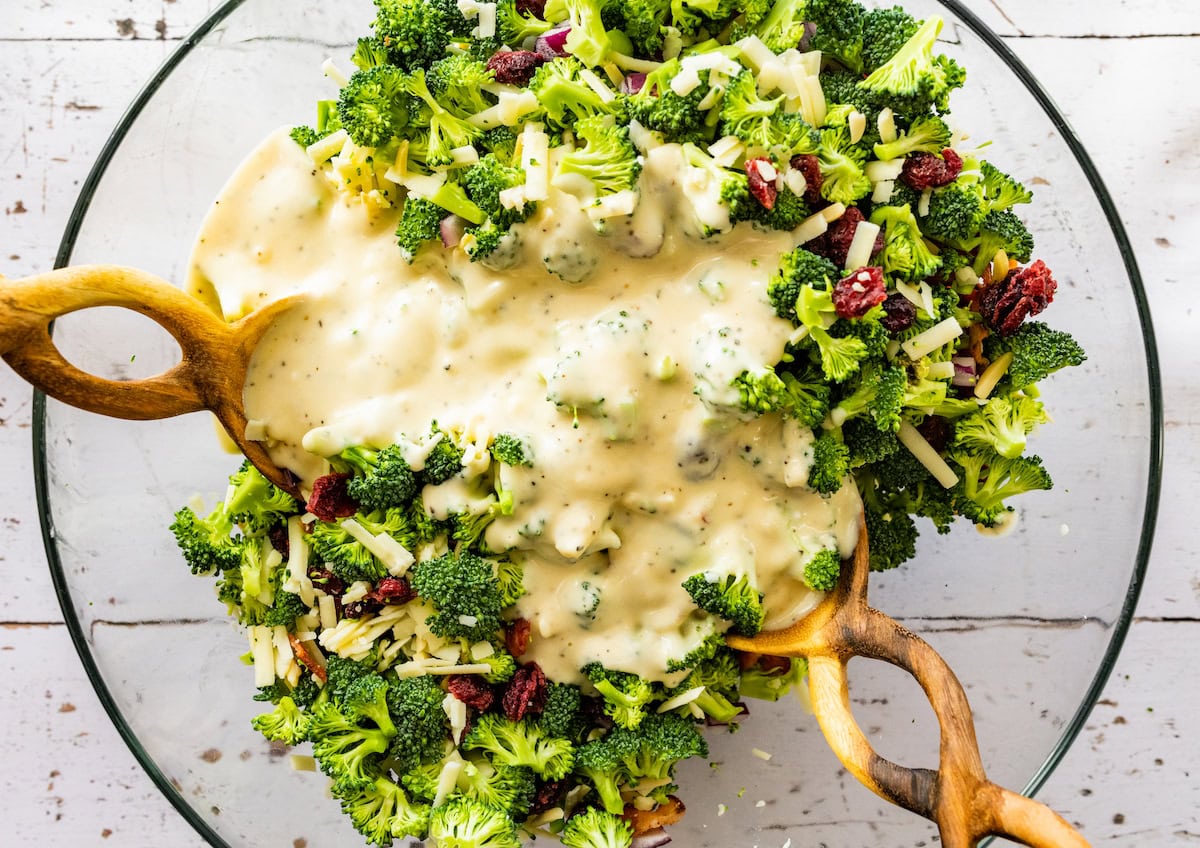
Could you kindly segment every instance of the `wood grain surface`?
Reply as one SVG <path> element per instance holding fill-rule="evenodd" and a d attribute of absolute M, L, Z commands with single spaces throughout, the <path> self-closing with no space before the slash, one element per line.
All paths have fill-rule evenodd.
<path fill-rule="evenodd" d="M 1163 363 L 1167 457 L 1162 510 L 1150 570 L 1134 626 L 1107 689 L 1079 739 L 1039 796 L 1098 845 L 1179 846 L 1200 844 L 1200 762 L 1197 757 L 1199 677 L 1195 674 L 1191 648 L 1200 640 L 1200 579 L 1194 517 L 1200 510 L 1200 366 L 1193 302 L 1196 234 L 1200 232 L 1200 96 L 1200 3 L 1140 0 L 967 0 L 1033 69 L 1071 121 L 1111 189 L 1130 233 L 1149 291 Z M 33 497 L 30 438 L 31 393 L 10 371 L 0 368 L 0 574 L 0 752 L 0 806 L 5 818 L 0 844 L 35 844 L 43 848 L 201 846 L 201 841 L 154 788 L 116 733 L 95 697 L 71 646 L 47 573 Z M 4 0 L 0 32 L 0 272 L 12 278 L 48 270 L 79 186 L 123 109 L 180 38 L 218 4 L 215 0 Z M 999 625 L 988 638 L 1004 639 L 1007 625 Z"/>

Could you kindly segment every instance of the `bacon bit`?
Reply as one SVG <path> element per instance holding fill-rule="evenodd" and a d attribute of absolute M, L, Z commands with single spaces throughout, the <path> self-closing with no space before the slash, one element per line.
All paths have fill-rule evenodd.
<path fill-rule="evenodd" d="M 884 302 L 887 298 L 886 288 L 882 267 L 868 266 L 856 270 L 836 283 L 832 292 L 832 300 L 836 312 L 840 317 L 850 319 L 861 318 L 874 307 Z"/>
<path fill-rule="evenodd" d="M 448 690 L 456 699 L 481 712 L 486 711 L 493 703 L 495 699 L 495 692 L 482 676 L 476 675 L 450 675 L 447 679 Z"/>
<path fill-rule="evenodd" d="M 389 605 L 400 605 L 406 603 L 414 598 L 416 594 L 407 580 L 403 578 L 388 577 L 380 580 L 372 591 L 366 595 L 367 599 Z"/>
<path fill-rule="evenodd" d="M 775 180 L 778 175 L 771 161 L 764 157 L 745 160 L 744 167 L 747 175 L 750 193 L 765 210 L 772 210 L 775 204 L 778 193 Z"/>
<path fill-rule="evenodd" d="M 273 548 L 281 554 L 285 560 L 289 557 L 290 552 L 288 531 L 286 525 L 279 525 L 277 524 L 268 531 L 268 536 Z"/>
<path fill-rule="evenodd" d="M 794 156 L 790 161 L 790 165 L 793 169 L 798 170 L 804 175 L 806 185 L 804 199 L 810 204 L 817 204 L 821 202 L 821 196 L 820 191 L 823 184 L 823 175 L 820 169 L 819 159 L 816 154 L 804 154 Z"/>
<path fill-rule="evenodd" d="M 943 149 L 941 157 L 931 153 L 919 152 L 911 154 L 906 158 L 899 178 L 916 191 L 922 191 L 947 185 L 955 180 L 962 171 L 963 161 L 951 148 Z"/>
<path fill-rule="evenodd" d="M 538 68 L 547 61 L 547 57 L 534 51 L 522 50 L 500 51 L 492 55 L 486 63 L 488 68 L 494 72 L 496 83 L 526 86 Z"/>
<path fill-rule="evenodd" d="M 293 651 L 294 656 L 298 663 L 308 670 L 317 680 L 323 684 L 327 682 L 327 673 L 325 668 L 309 651 L 306 645 L 290 632 L 288 636 L 289 643 Z"/>
<path fill-rule="evenodd" d="M 531 816 L 545 812 L 559 805 L 565 793 L 567 783 L 565 779 L 540 783 L 537 789 L 529 812 Z"/>
<path fill-rule="evenodd" d="M 1003 337 L 1014 333 L 1026 318 L 1041 313 L 1053 300 L 1057 286 L 1050 270 L 1041 259 L 1031 265 L 1008 276 L 1003 280 L 989 285 L 978 299 L 981 314 L 985 323 Z"/>
<path fill-rule="evenodd" d="M 502 707 L 507 718 L 512 721 L 520 721 L 528 715 L 539 715 L 544 711 L 547 694 L 547 680 L 538 663 L 530 662 L 518 668 L 506 686 L 502 699 Z"/>
<path fill-rule="evenodd" d="M 642 834 L 680 821 L 687 810 L 684 804 L 677 796 L 669 795 L 667 801 L 650 810 L 639 810 L 631 804 L 625 807 L 622 816 L 632 827 L 635 835 Z"/>
<path fill-rule="evenodd" d="M 311 495 L 306 506 L 307 510 L 323 521 L 334 521 L 338 518 L 352 516 L 357 512 L 358 504 L 348 493 L 348 482 L 351 476 L 347 473 L 343 474 L 333 473 L 315 479 Z"/>
<path fill-rule="evenodd" d="M 505 643 L 509 653 L 518 658 L 524 655 L 528 648 L 531 637 L 531 624 L 529 620 L 522 618 L 518 618 L 508 623 L 505 629 Z"/>

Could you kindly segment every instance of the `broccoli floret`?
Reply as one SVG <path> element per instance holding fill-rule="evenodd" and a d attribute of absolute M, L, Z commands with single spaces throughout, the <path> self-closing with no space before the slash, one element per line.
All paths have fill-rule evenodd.
<path fill-rule="evenodd" d="M 410 194 L 404 202 L 402 214 L 397 226 L 396 235 L 403 256 L 407 262 L 411 263 L 423 245 L 440 237 L 440 222 L 446 215 L 446 211 L 430 200 Z"/>
<path fill-rule="evenodd" d="M 500 628 L 500 612 L 503 608 L 503 592 L 491 562 L 468 552 L 446 554 L 419 564 L 412 570 L 412 585 L 417 594 L 435 607 L 438 611 L 426 620 L 431 631 L 446 638 L 465 638 L 474 641 L 491 639 Z"/>
<path fill-rule="evenodd" d="M 664 29 L 671 12 L 671 0 L 627 0 L 620 5 L 624 20 L 623 30 L 630 39 L 636 50 L 643 55 L 660 55 L 664 44 Z"/>
<path fill-rule="evenodd" d="M 355 144 L 378 148 L 394 137 L 401 135 L 409 120 L 404 73 L 398 68 L 388 64 L 355 72 L 340 92 L 337 105 L 339 120 Z"/>
<path fill-rule="evenodd" d="M 185 560 L 194 574 L 206 574 L 235 571 L 241 564 L 243 543 L 242 538 L 232 536 L 234 528 L 232 521 L 222 505 L 218 506 L 206 519 L 201 519 L 188 507 L 181 508 L 175 515 L 170 529 Z"/>
<path fill-rule="evenodd" d="M 457 475 L 461 471 L 464 452 L 449 434 L 439 429 L 435 421 L 431 427 L 430 439 L 438 438 L 437 443 L 427 456 L 421 473 L 424 482 L 429 485 L 438 485 Z"/>
<path fill-rule="evenodd" d="M 635 674 L 608 669 L 599 663 L 593 662 L 583 667 L 582 671 L 604 699 L 604 711 L 619 727 L 635 728 L 645 719 L 648 705 L 655 696 L 655 689 L 649 682 Z"/>
<path fill-rule="evenodd" d="M 313 551 L 323 560 L 332 572 L 344 581 L 351 582 L 362 580 L 372 582 L 387 576 L 387 568 L 378 558 L 347 531 L 340 523 L 328 522 L 316 522 L 308 539 Z M 365 514 L 357 513 L 353 519 L 374 536 L 386 531 L 388 514 L 403 519 L 403 512 L 399 510 L 390 510 L 386 512 L 378 511 Z"/>
<path fill-rule="evenodd" d="M 506 208 L 499 198 L 503 191 L 524 185 L 526 176 L 521 168 L 504 164 L 495 154 L 488 154 L 464 173 L 462 184 L 471 200 L 487 215 L 488 223 L 502 234 L 507 231 L 515 224 L 527 219 L 536 208 L 535 204 L 526 203 L 514 208 Z M 490 251 L 475 250 L 471 255 L 473 259 L 484 258 Z M 477 239 L 480 234 L 475 230 Z"/>
<path fill-rule="evenodd" d="M 444 804 L 433 809 L 429 821 L 429 839 L 440 848 L 522 848 L 516 825 L 502 809 L 468 798 L 459 796 L 451 798 Z"/>
<path fill-rule="evenodd" d="M 940 267 L 940 260 L 923 242 L 920 228 L 910 206 L 879 206 L 871 213 L 870 221 L 886 229 L 884 248 L 875 256 L 875 261 L 889 274 L 895 274 L 908 280 L 919 281 L 936 273 Z"/>
<path fill-rule="evenodd" d="M 725 647 L 725 640 L 723 634 L 716 632 L 709 632 L 698 645 L 690 650 L 684 657 L 670 659 L 667 664 L 667 671 L 671 673 L 684 670 L 690 670 L 710 661 L 720 653 Z M 702 632 L 712 624 L 707 623 L 701 627 L 697 627 L 697 632 Z"/>
<path fill-rule="evenodd" d="M 454 54 L 440 60 L 430 67 L 426 80 L 429 90 L 438 101 L 458 116 L 473 115 L 492 106 L 495 102 L 490 99 L 484 87 L 495 83 L 495 74 L 485 63 L 466 54 Z"/>
<path fill-rule="evenodd" d="M 1034 240 L 1032 235 L 1018 216 L 1010 210 L 989 212 L 983 219 L 981 226 L 981 236 L 976 240 L 967 243 L 967 246 L 977 241 L 977 250 L 974 269 L 977 274 L 982 274 L 984 270 L 992 261 L 999 250 L 1004 250 L 1007 256 L 1020 262 L 1026 262 L 1031 258 L 1034 248 Z M 960 243 L 952 246 L 964 246 Z"/>
<path fill-rule="evenodd" d="M 359 38 L 351 58 L 352 63 L 360 70 L 365 70 L 389 64 L 389 56 L 386 46 L 380 40 L 372 38 Z"/>
<path fill-rule="evenodd" d="M 612 116 L 595 116 L 579 120 L 573 128 L 582 145 L 562 156 L 554 181 L 555 186 L 587 201 L 635 188 L 641 169 L 638 152 L 630 140 L 628 127 L 617 126 Z"/>
<path fill-rule="evenodd" d="M 463 748 L 470 750 L 483 750 L 498 765 L 530 768 L 540 777 L 546 780 L 558 780 L 570 772 L 574 761 L 574 747 L 569 740 L 548 735 L 538 724 L 528 719 L 514 722 L 494 713 L 481 714 L 462 743 Z"/>
<path fill-rule="evenodd" d="M 916 33 L 921 24 L 901 8 L 897 6 L 889 9 L 877 9 L 868 11 L 863 20 L 862 30 L 863 34 L 862 71 L 870 73 L 891 59 Z"/>
<path fill-rule="evenodd" d="M 977 235 L 988 210 L 977 183 L 956 182 L 931 192 L 928 214 L 921 220 L 921 226 L 926 236 L 940 241 L 961 242 Z"/>
<path fill-rule="evenodd" d="M 835 338 L 825 327 L 825 319 L 836 314 L 829 290 L 818 290 L 808 286 L 802 286 L 796 305 L 796 313 L 800 323 L 808 330 L 808 337 L 816 345 L 822 371 L 829 380 L 842 383 L 859 370 L 861 362 L 869 355 L 870 351 L 866 343 L 854 334 Z"/>
<path fill-rule="evenodd" d="M 571 29 L 564 46 L 565 50 L 591 68 L 601 64 L 613 46 L 603 20 L 604 0 L 547 0 L 543 14 L 545 19 L 569 23 Z"/>
<path fill-rule="evenodd" d="M 297 617 L 307 614 L 309 609 L 297 595 L 280 591 L 275 593 L 274 604 L 264 613 L 263 624 L 267 626 L 281 626 L 291 629 Z"/>
<path fill-rule="evenodd" d="M 944 55 L 934 55 L 933 50 L 943 25 L 941 17 L 933 16 L 925 21 L 888 61 L 876 68 L 860 85 L 867 90 L 880 95 L 891 95 L 899 99 L 895 105 L 900 107 L 896 111 L 914 116 L 932 109 L 942 114 L 947 110 L 950 93 L 964 83 L 965 73 L 955 61 Z"/>
<path fill-rule="evenodd" d="M 1087 358 L 1083 349 L 1069 333 L 1053 329 L 1041 322 L 1026 322 L 1009 336 L 990 335 L 985 342 L 985 352 L 993 360 L 1006 353 L 1013 353 L 1013 359 L 1004 379 L 1006 384 L 1018 390 L 1039 382 L 1051 374 L 1065 367 L 1081 365 Z"/>
<path fill-rule="evenodd" d="M 386 696 L 388 710 L 397 730 L 389 755 L 397 761 L 396 770 L 401 773 L 424 763 L 436 762 L 442 758 L 449 735 L 448 720 L 442 706 L 445 695 L 437 679 L 431 675 L 389 680 Z"/>
<path fill-rule="evenodd" d="M 765 616 L 760 593 L 751 583 L 747 575 L 721 575 L 703 572 L 689 577 L 682 585 L 697 606 L 705 611 L 731 622 L 733 631 L 745 636 L 753 636 L 760 632 Z"/>
<path fill-rule="evenodd" d="M 850 469 L 850 453 L 844 442 L 832 433 L 823 433 L 813 441 L 813 457 L 808 479 L 808 486 L 823 495 L 831 495 L 841 488 Z"/>
<path fill-rule="evenodd" d="M 905 513 L 893 510 L 880 509 L 868 503 L 864 505 L 865 521 L 869 539 L 870 567 L 871 571 L 880 571 L 892 569 L 915 556 L 915 544 L 918 533 L 910 517 Z M 887 465 L 889 461 L 885 461 L 882 465 Z"/>
<path fill-rule="evenodd" d="M 838 552 L 832 549 L 823 549 L 815 554 L 805 563 L 803 581 L 810 588 L 818 591 L 829 592 L 835 588 L 841 571 L 841 558 Z"/>
<path fill-rule="evenodd" d="M 632 844 L 632 828 L 628 821 L 617 814 L 604 810 L 589 808 L 569 819 L 560 836 L 563 845 L 567 848 L 629 848 Z"/>
<path fill-rule="evenodd" d="M 776 412 L 787 418 L 796 418 L 802 425 L 811 427 L 821 422 L 828 411 L 830 391 L 829 387 L 812 368 L 802 370 L 799 374 L 788 371 L 777 372 L 769 367 L 760 370 L 743 372 L 733 381 L 739 392 L 740 408 L 746 412 L 757 414 Z"/>
<path fill-rule="evenodd" d="M 682 189 L 695 217 L 695 231 L 704 238 L 730 230 L 737 221 L 749 217 L 754 205 L 749 194 L 748 181 L 744 172 L 730 170 L 720 165 L 705 150 L 689 142 L 682 147 L 684 157 L 689 167 L 700 172 L 701 179 L 690 178 L 684 181 Z"/>
<path fill-rule="evenodd" d="M 626 753 L 621 746 L 632 749 L 631 739 L 625 736 L 615 737 L 610 733 L 608 737 L 591 741 L 578 748 L 575 761 L 575 770 L 595 787 L 601 803 L 606 811 L 613 814 L 620 814 L 624 809 L 624 802 L 621 796 L 621 783 L 628 779 L 622 760 Z"/>
<path fill-rule="evenodd" d="M 313 675 L 305 673 L 290 694 L 296 705 L 305 709 L 312 707 L 322 692 L 322 687 L 318 685 Z"/>
<path fill-rule="evenodd" d="M 522 14 L 517 8 L 515 0 L 499 0 L 496 10 L 497 18 L 497 32 L 505 44 L 516 47 L 520 46 L 527 38 L 539 36 L 553 28 L 555 24 L 531 15 Z"/>
<path fill-rule="evenodd" d="M 322 138 L 321 134 L 311 127 L 303 125 L 293 127 L 288 136 L 301 147 L 306 148 L 314 144 Z"/>
<path fill-rule="evenodd" d="M 793 686 L 800 685 L 807 675 L 808 669 L 805 659 L 793 658 L 787 668 L 783 669 L 773 665 L 767 668 L 757 665 L 743 671 L 739 692 L 741 696 L 767 701 L 777 701 L 789 692 Z"/>
<path fill-rule="evenodd" d="M 734 703 L 738 698 L 737 692 L 740 675 L 738 662 L 733 653 L 723 646 L 723 639 L 711 657 L 698 663 L 685 680 L 668 694 L 675 695 L 703 686 L 705 690 L 691 702 L 703 712 L 709 720 L 726 725 L 743 712 L 743 708 Z M 680 708 L 681 713 L 689 707 Z"/>
<path fill-rule="evenodd" d="M 326 660 L 327 680 L 327 688 L 335 703 L 340 706 L 344 700 L 347 689 L 360 678 L 367 675 L 373 674 L 373 669 L 365 663 L 341 657 L 332 653 Z"/>
<path fill-rule="evenodd" d="M 614 728 L 605 739 L 620 751 L 625 772 L 636 782 L 643 780 L 671 780 L 676 762 L 696 756 L 704 757 L 708 756 L 708 746 L 692 721 L 670 713 L 648 715 L 637 729 Z"/>
<path fill-rule="evenodd" d="M 780 53 L 798 46 L 805 32 L 805 20 L 808 4 L 803 0 L 775 0 L 768 15 L 759 23 L 754 32 L 766 46 L 776 53 Z"/>
<path fill-rule="evenodd" d="M 494 560 L 497 581 L 500 587 L 503 607 L 510 607 L 525 594 L 525 588 L 523 584 L 524 572 L 523 565 L 519 561 L 506 557 Z"/>
<path fill-rule="evenodd" d="M 874 144 L 873 151 L 877 159 L 886 161 L 905 157 L 912 153 L 919 152 L 938 154 L 949 145 L 951 137 L 951 130 L 940 117 L 932 116 L 923 116 L 913 121 L 906 132 L 901 132 L 894 142 Z"/>
<path fill-rule="evenodd" d="M 390 716 L 387 699 L 389 687 L 386 681 L 377 674 L 371 673 L 359 677 L 345 687 L 340 705 L 347 716 L 360 721 L 369 720 L 382 730 L 390 737 L 395 735 L 397 730 Z"/>
<path fill-rule="evenodd" d="M 262 534 L 289 516 L 300 512 L 300 506 L 292 496 L 277 487 L 264 477 L 249 461 L 245 461 L 236 473 L 230 477 L 231 492 L 224 503 L 224 508 L 234 522 L 241 525 L 248 534 Z"/>
<path fill-rule="evenodd" d="M 585 67 L 573 57 L 560 57 L 545 63 L 539 68 L 530 81 L 529 88 L 537 97 L 540 105 L 549 121 L 558 128 L 565 129 L 572 127 L 578 120 L 599 115 L 607 114 L 611 111 L 602 98 L 589 86 L 579 79 L 579 72 Z"/>
<path fill-rule="evenodd" d="M 866 155 L 864 150 L 850 142 L 848 134 L 843 129 L 827 129 L 820 132 L 820 142 L 817 152 L 822 179 L 821 194 L 826 200 L 835 203 L 851 204 L 867 195 L 871 191 L 872 185 L 864 170 Z"/>
<path fill-rule="evenodd" d="M 335 467 L 344 467 L 353 471 L 354 475 L 348 483 L 348 492 L 364 509 L 373 510 L 407 505 L 416 493 L 418 488 L 417 478 L 404 458 L 402 449 L 397 445 L 392 445 L 381 450 L 375 450 L 363 447 L 349 447 L 336 456 L 333 461 Z"/>
<path fill-rule="evenodd" d="M 849 452 L 851 468 L 856 468 L 888 458 L 899 450 L 900 444 L 894 432 L 890 430 L 882 430 L 868 417 L 858 417 L 846 421 L 842 427 L 843 440 Z"/>
<path fill-rule="evenodd" d="M 729 82 L 721 106 L 721 136 L 734 135 L 748 146 L 767 149 L 782 148 L 786 159 L 795 153 L 815 153 L 816 147 L 809 125 L 793 113 L 788 113 L 783 106 L 784 95 L 766 100 L 759 95 L 757 80 L 753 73 L 745 69 Z"/>
<path fill-rule="evenodd" d="M 430 91 L 426 75 L 423 70 L 416 70 L 407 77 L 406 88 L 413 95 L 425 103 L 428 108 L 428 149 L 425 162 L 432 167 L 447 166 L 453 163 L 454 158 L 452 153 L 454 149 L 471 145 L 482 134 L 482 129 L 468 122 L 464 117 L 449 111 Z"/>
<path fill-rule="evenodd" d="M 778 192 L 774 203 L 770 209 L 756 203 L 750 207 L 753 213 L 752 219 L 758 226 L 774 230 L 791 231 L 801 224 L 812 212 L 802 195 L 798 195 L 786 187 Z"/>
<path fill-rule="evenodd" d="M 251 722 L 252 727 L 269 740 L 282 742 L 288 745 L 295 745 L 308 739 L 310 717 L 301 711 L 291 697 L 283 696 L 279 701 L 274 711 L 256 716 Z"/>
<path fill-rule="evenodd" d="M 963 470 L 955 489 L 956 505 L 960 513 L 970 520 L 985 526 L 994 526 L 1004 512 L 1012 510 L 1003 503 L 1008 498 L 1035 490 L 1049 490 L 1054 485 L 1039 456 L 1034 456 L 1011 459 L 993 455 L 951 451 L 951 457 Z"/>
<path fill-rule="evenodd" d="M 839 269 L 829 260 L 802 247 L 798 247 L 782 256 L 779 271 L 771 277 L 768 286 L 768 297 L 778 316 L 786 319 L 797 320 L 796 305 L 803 287 L 826 289 L 840 278 Z"/>
<path fill-rule="evenodd" d="M 384 847 L 392 845 L 394 839 L 423 836 L 429 827 L 430 810 L 427 805 L 412 802 L 396 784 L 386 777 L 376 776 L 373 781 L 342 797 L 341 809 L 350 819 L 353 825 L 371 844 Z"/>
<path fill-rule="evenodd" d="M 807 20 L 816 25 L 809 49 L 822 51 L 822 57 L 830 57 L 855 73 L 860 73 L 863 67 L 865 9 L 855 0 L 810 0 Z"/>
<path fill-rule="evenodd" d="M 545 705 L 540 718 L 541 727 L 547 735 L 577 741 L 588 726 L 588 720 L 581 714 L 582 696 L 579 688 L 572 685 L 552 682 L 548 684 Z"/>
<path fill-rule="evenodd" d="M 249 540 L 242 548 L 242 560 L 239 569 L 223 573 L 223 583 L 219 585 L 219 597 L 237 607 L 239 621 L 246 625 L 261 625 L 278 586 L 279 567 L 270 565 L 264 551 L 264 543 L 269 547 L 269 543 L 264 540 Z"/>
<path fill-rule="evenodd" d="M 1032 193 L 1012 177 L 1002 172 L 990 163 L 985 161 L 981 165 L 983 192 L 990 210 L 995 211 L 1007 210 L 1014 205 L 1032 202 Z"/>
<path fill-rule="evenodd" d="M 269 686 L 258 687 L 257 693 L 251 698 L 257 702 L 269 702 L 273 704 L 278 704 L 282 698 L 289 695 L 290 691 L 288 685 L 277 678 Z"/>
<path fill-rule="evenodd" d="M 517 668 L 516 660 L 512 655 L 505 651 L 497 649 L 494 653 L 486 657 L 473 661 L 488 665 L 490 670 L 483 675 L 485 680 L 489 683 L 496 684 L 506 682 L 512 678 Z"/>
<path fill-rule="evenodd" d="M 671 80 L 682 71 L 680 59 L 676 58 L 668 61 L 647 75 L 642 88 L 635 94 L 618 98 L 617 106 L 624 124 L 636 119 L 644 128 L 661 133 L 669 140 L 675 142 L 703 142 L 706 147 L 713 127 L 706 125 L 707 112 L 699 107 L 710 92 L 706 74 L 701 77 L 701 84 L 686 95 L 679 95 L 670 87 Z"/>
<path fill-rule="evenodd" d="M 493 457 L 497 462 L 514 467 L 533 467 L 532 453 L 528 445 L 518 436 L 508 433 L 500 433 L 495 436 L 489 449 Z"/>
<path fill-rule="evenodd" d="M 1018 394 L 1010 396 L 993 396 L 976 412 L 956 421 L 954 446 L 973 453 L 993 451 L 1003 457 L 1012 459 L 1021 456 L 1026 446 L 1026 437 L 1038 425 L 1047 421 L 1048 417 L 1042 404 L 1032 397 Z"/>
<path fill-rule="evenodd" d="M 335 796 L 343 798 L 352 797 L 375 782 L 377 765 L 388 749 L 391 737 L 383 729 L 361 727 L 329 701 L 315 706 L 310 714 L 309 737 L 313 744 L 313 753 L 322 771 L 334 781 L 332 790 Z"/>
<path fill-rule="evenodd" d="M 896 433 L 900 426 L 900 416 L 905 400 L 908 381 L 905 369 L 895 366 L 870 363 L 861 370 L 859 378 L 852 391 L 840 399 L 833 409 L 835 420 L 849 420 L 861 415 L 868 415 L 878 430 L 890 433 Z"/>
<path fill-rule="evenodd" d="M 375 0 L 377 15 L 373 23 L 376 39 L 386 47 L 391 63 L 404 69 L 427 67 L 444 56 L 452 35 L 451 31 L 456 23 L 446 3 L 427 0 Z"/>
<path fill-rule="evenodd" d="M 495 766 L 483 756 L 468 759 L 458 779 L 458 789 L 467 797 L 503 810 L 515 821 L 521 821 L 527 816 L 537 789 L 537 782 L 532 770 L 524 767 Z"/>

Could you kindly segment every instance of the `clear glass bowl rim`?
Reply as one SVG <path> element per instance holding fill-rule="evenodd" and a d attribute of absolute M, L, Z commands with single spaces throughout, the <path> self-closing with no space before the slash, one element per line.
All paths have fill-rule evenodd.
<path fill-rule="evenodd" d="M 1063 115 L 1030 70 L 984 22 L 958 0 L 936 0 L 986 44 L 1007 65 L 1048 116 L 1077 161 L 1101 207 L 1120 252 L 1136 305 L 1146 358 L 1150 420 L 1147 487 L 1137 554 L 1123 604 L 1098 670 L 1069 724 L 1022 792 L 1031 796 L 1043 786 L 1083 727 L 1116 663 L 1134 614 L 1148 567 L 1160 499 L 1163 453 L 1163 412 L 1160 368 L 1148 300 L 1133 249 L 1114 202 L 1093 161 Z M 44 546 L 56 595 L 75 649 L 93 688 L 121 738 L 159 790 L 205 841 L 215 848 L 232 848 L 176 790 L 126 722 L 92 656 L 86 635 L 78 619 L 55 541 L 46 450 L 46 396 L 35 390 L 33 408 L 33 462 L 35 493 Z M 69 218 L 55 258 L 55 268 L 68 266 L 78 234 L 96 188 L 129 129 L 169 75 L 211 31 L 248 0 L 227 0 L 181 41 L 132 101 L 110 135 L 83 184 Z"/>

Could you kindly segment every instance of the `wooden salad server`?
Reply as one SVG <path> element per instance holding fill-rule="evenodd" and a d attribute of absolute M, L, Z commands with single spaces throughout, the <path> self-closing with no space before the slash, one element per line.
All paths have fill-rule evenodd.
<path fill-rule="evenodd" d="M 212 412 L 244 455 L 274 484 L 300 498 L 296 477 L 273 464 L 263 443 L 245 438 L 247 420 L 243 405 L 243 388 L 251 353 L 272 321 L 298 301 L 295 297 L 274 302 L 231 324 L 195 298 L 154 275 L 132 268 L 108 265 L 79 265 L 15 280 L 0 279 L 0 356 L 24 379 L 51 397 L 85 410 L 120 419 L 153 420 L 204 410 Z M 146 315 L 168 331 L 181 346 L 181 362 L 162 374 L 144 380 L 114 381 L 90 375 L 68 362 L 54 345 L 49 331 L 55 317 L 84 309 L 103 306 L 123 307 Z"/>
<path fill-rule="evenodd" d="M 943 848 L 973 848 L 985 836 L 1003 836 L 1033 848 L 1086 848 L 1089 843 L 1068 823 L 1045 805 L 989 782 L 983 767 L 971 711 L 963 686 L 942 657 L 924 640 L 868 604 L 869 544 L 865 522 L 852 559 L 844 564 L 837 587 L 808 615 L 787 629 L 762 633 L 752 638 L 729 635 L 726 642 L 736 650 L 753 654 L 806 658 L 812 709 L 830 746 L 849 772 L 880 797 L 933 821 L 938 827 Z M 882 660 L 908 671 L 925 690 L 941 730 L 939 765 L 936 770 L 905 768 L 878 755 L 852 715 L 846 665 L 853 656 Z"/>

